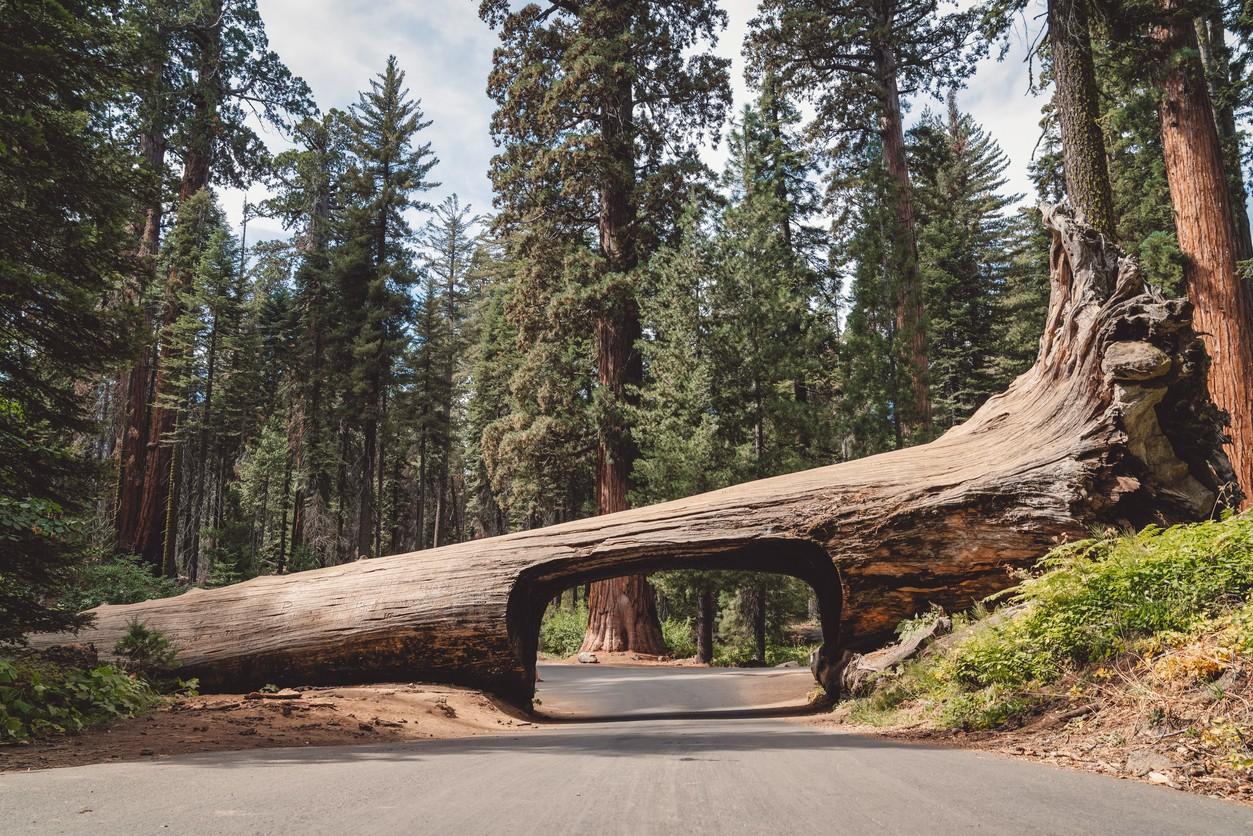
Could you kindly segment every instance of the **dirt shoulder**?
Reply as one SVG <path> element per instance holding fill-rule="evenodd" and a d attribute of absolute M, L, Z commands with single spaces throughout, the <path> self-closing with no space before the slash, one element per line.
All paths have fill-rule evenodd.
<path fill-rule="evenodd" d="M 29 744 L 0 747 L 0 773 L 107 762 L 158 759 L 182 754 L 280 747 L 324 746 L 476 736 L 535 728 L 536 724 L 520 712 L 477 691 L 437 685 L 417 684 L 381 684 L 349 687 L 301 688 L 282 696 L 229 694 L 209 695 L 180 699 L 145 716 Z"/>
<path fill-rule="evenodd" d="M 660 666 L 669 667 L 710 667 L 709 665 L 699 662 L 694 658 L 677 658 L 630 652 L 612 652 L 598 651 L 590 655 L 597 660 L 592 664 L 600 664 L 618 667 L 626 666 L 631 667 L 637 666 L 654 667 Z M 579 657 L 585 654 L 575 654 L 568 657 L 564 657 L 541 653 L 538 661 L 545 664 L 566 664 L 570 665 L 589 664 L 580 662 Z"/>
<path fill-rule="evenodd" d="M 1063 767 L 1099 773 L 1126 780 L 1135 780 L 1253 806 L 1253 784 L 1238 770 L 1231 769 L 1215 751 L 1214 741 L 1205 734 L 1195 733 L 1198 726 L 1176 717 L 1177 723 L 1152 723 L 1144 721 L 1144 713 L 1129 705 L 1103 704 L 1098 707 L 1060 708 L 1036 717 L 1020 728 L 988 732 L 970 732 L 943 730 L 908 724 L 885 726 L 860 724 L 850 719 L 848 705 L 838 706 L 829 714 L 798 718 L 799 722 L 852 733 L 868 734 L 949 747 L 982 750 Z"/>

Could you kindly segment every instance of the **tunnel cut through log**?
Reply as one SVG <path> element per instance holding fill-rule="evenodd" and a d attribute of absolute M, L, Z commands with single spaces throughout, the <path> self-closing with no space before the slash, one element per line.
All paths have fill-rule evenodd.
<path fill-rule="evenodd" d="M 625 575 L 680 569 L 764 572 L 794 577 L 810 585 L 817 600 L 823 640 L 811 667 L 815 680 L 833 694 L 838 690 L 838 669 L 843 592 L 839 574 L 826 551 L 812 542 L 794 539 L 763 538 L 739 542 L 708 542 L 697 548 L 658 550 L 603 562 L 584 560 L 555 561 L 520 573 L 509 598 L 507 612 L 510 640 L 528 675 L 534 677 L 540 625 L 547 606 L 559 592 L 572 586 Z"/>
<path fill-rule="evenodd" d="M 1206 518 L 1221 501 L 1235 500 L 1230 466 L 1222 449 L 1224 420 L 1206 394 L 1207 355 L 1193 327 L 1191 306 L 1144 285 L 1136 262 L 1060 207 L 1043 207 L 1044 221 L 1053 234 L 1050 306 L 1037 361 L 1003 393 L 991 398 L 969 420 L 929 444 L 740 485 L 680 500 L 498 537 L 282 576 L 272 576 L 161 600 L 95 609 L 95 625 L 80 636 L 107 654 L 134 618 L 166 633 L 180 654 L 183 676 L 199 676 L 205 689 L 251 688 L 261 685 L 421 679 L 483 688 L 524 706 L 530 706 L 539 601 L 557 590 L 550 585 L 664 566 L 729 566 L 823 576 L 804 568 L 823 555 L 843 593 L 824 621 L 827 660 L 842 648 L 862 649 L 887 639 L 898 622 L 934 604 L 957 610 L 1014 582 L 1007 569 L 1029 565 L 1060 540 L 1087 537 L 1093 525 L 1134 526 Z M 38 636 L 35 646 L 73 640 L 73 636 Z"/>

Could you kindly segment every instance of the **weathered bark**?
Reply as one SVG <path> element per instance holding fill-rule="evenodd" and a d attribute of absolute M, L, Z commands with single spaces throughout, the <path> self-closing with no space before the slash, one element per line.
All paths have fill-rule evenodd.
<path fill-rule="evenodd" d="M 623 72 L 601 105 L 600 132 L 608 163 L 601 194 L 598 221 L 601 253 L 609 271 L 626 274 L 638 265 L 635 247 L 633 90 L 631 77 Z M 635 576 L 593 583 L 588 599 L 589 621 L 581 649 L 588 652 L 629 650 L 660 655 L 666 650 L 655 608 L 655 594 L 644 576 Z M 614 403 L 613 413 L 643 379 L 642 359 L 634 347 L 641 334 L 638 305 L 631 290 L 613 286 L 596 318 L 594 334 L 598 383 Z M 628 431 L 617 425 L 598 428 L 596 471 L 597 514 L 609 514 L 629 509 L 629 486 L 636 450 Z M 624 12 L 621 28 L 625 31 L 628 12 Z M 616 425 L 616 416 L 606 420 Z"/>
<path fill-rule="evenodd" d="M 1143 284 L 1137 264 L 1061 209 L 1045 208 L 1045 221 L 1054 232 L 1052 292 L 1046 329 L 1035 365 L 964 423 L 926 445 L 741 485 L 685 499 L 484 540 L 248 582 L 140 604 L 97 608 L 95 626 L 80 637 L 107 653 L 135 618 L 166 633 L 180 653 L 183 675 L 198 675 L 206 688 L 401 678 L 470 684 L 529 705 L 540 618 L 556 591 L 574 584 L 670 568 L 770 571 L 798 576 L 814 587 L 824 634 L 814 673 L 831 692 L 838 692 L 841 650 L 874 647 L 890 636 L 897 622 L 935 604 L 955 612 L 1014 581 L 1006 569 L 1031 564 L 1058 541 L 1087 537 L 1093 525 L 1135 526 L 1210 516 L 1231 470 L 1221 445 L 1220 416 L 1206 395 L 1207 360 L 1186 300 L 1168 300 Z M 36 646 L 67 638 L 42 636 Z"/>
<path fill-rule="evenodd" d="M 754 660 L 764 664 L 766 660 L 767 645 L 766 614 L 766 593 L 764 585 L 759 582 L 746 591 L 745 599 L 752 624 L 754 640 Z"/>
<path fill-rule="evenodd" d="M 1116 221 L 1103 137 L 1098 121 L 1100 113 L 1093 59 L 1086 0 L 1049 0 L 1047 11 L 1050 56 L 1054 83 L 1053 104 L 1061 126 L 1064 174 L 1068 196 L 1090 225 L 1112 238 L 1115 234 Z"/>
<path fill-rule="evenodd" d="M 1160 118 L 1166 171 L 1180 247 L 1185 257 L 1185 274 L 1189 297 L 1194 305 L 1196 329 L 1204 336 L 1213 364 L 1209 377 L 1210 394 L 1216 404 L 1230 413 L 1232 445 L 1229 452 L 1238 482 L 1246 492 L 1253 493 L 1253 296 L 1237 274 L 1236 257 L 1239 249 L 1224 158 L 1191 19 L 1178 12 L 1175 0 L 1165 0 L 1163 20 L 1153 30 L 1166 69 L 1161 88 Z"/>
<path fill-rule="evenodd" d="M 139 550 L 139 523 L 147 450 L 155 345 L 150 344 L 155 324 L 150 307 L 141 303 L 155 272 L 155 259 L 159 249 L 164 197 L 162 184 L 167 146 L 165 109 L 164 72 L 168 50 L 164 28 L 158 27 L 151 35 L 155 38 L 142 110 L 146 125 L 140 136 L 140 155 L 150 181 L 146 204 L 135 224 L 137 239 L 137 277 L 125 286 L 126 303 L 140 305 L 142 313 L 141 333 L 145 342 L 133 365 L 120 373 L 115 390 L 117 440 L 115 446 L 117 474 L 114 503 L 114 539 L 119 549 L 135 552 Z"/>

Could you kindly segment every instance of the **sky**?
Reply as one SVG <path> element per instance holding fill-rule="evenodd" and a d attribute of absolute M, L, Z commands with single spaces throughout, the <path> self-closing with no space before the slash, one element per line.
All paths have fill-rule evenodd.
<path fill-rule="evenodd" d="M 491 187 L 487 175 L 489 162 L 495 151 L 489 132 L 493 103 L 484 92 L 496 37 L 478 17 L 476 0 L 257 0 L 272 46 L 294 73 L 308 81 L 320 109 L 346 108 L 357 100 L 357 94 L 384 67 L 388 54 L 396 54 L 412 96 L 421 100 L 426 117 L 434 122 L 424 134 L 440 161 L 431 176 L 442 185 L 426 197 L 434 205 L 453 192 L 479 212 L 491 210 Z M 1018 25 L 1005 60 L 986 59 L 958 99 L 960 109 L 969 112 L 998 141 L 1010 161 L 1007 191 L 1030 195 L 1027 170 L 1037 138 L 1041 98 L 1029 94 L 1028 41 L 1039 24 L 1031 7 L 1026 22 Z M 757 0 L 727 0 L 721 4 L 730 18 L 715 51 L 733 60 L 732 79 L 737 107 L 752 99 L 743 78 L 744 63 L 740 53 L 747 25 L 756 10 Z M 284 235 L 276 222 L 262 218 L 249 222 L 249 242 Z M 232 190 L 220 196 L 229 217 L 238 229 L 246 195 Z M 706 162 L 718 170 L 726 158 L 724 146 L 704 148 Z M 287 140 L 272 129 L 261 133 L 273 151 L 288 147 Z M 913 101 L 907 121 L 917 118 L 927 104 L 939 108 L 942 102 Z M 246 198 L 253 203 L 266 195 L 257 186 Z"/>

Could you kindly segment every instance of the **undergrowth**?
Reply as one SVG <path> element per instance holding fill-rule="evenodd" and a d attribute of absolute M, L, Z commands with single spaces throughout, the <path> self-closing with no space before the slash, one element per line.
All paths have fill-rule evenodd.
<path fill-rule="evenodd" d="M 539 638 L 539 648 L 540 652 L 566 658 L 578 652 L 586 630 L 588 621 L 588 611 L 585 603 L 580 602 L 577 607 L 549 606 L 541 623 Z"/>
<path fill-rule="evenodd" d="M 1230 667 L 1235 656 L 1253 656 L 1253 515 L 1245 514 L 1196 524 L 1147 528 L 1136 534 L 1095 538 L 1062 546 L 1045 556 L 1028 576 L 1001 597 L 1020 608 L 1014 617 L 986 620 L 981 613 L 957 620 L 957 633 L 944 649 L 879 682 L 872 693 L 851 705 L 851 720 L 878 724 L 897 722 L 906 716 L 914 722 L 971 730 L 992 729 L 1014 724 L 1049 703 L 1083 696 L 1085 684 L 1129 659 L 1147 675 L 1214 680 Z M 1182 655 L 1180 650 L 1203 638 L 1206 650 Z M 1058 693 L 1064 679 L 1071 693 Z"/>
<path fill-rule="evenodd" d="M 179 680 L 170 673 L 178 666 L 176 652 L 164 635 L 135 621 L 114 648 L 119 664 L 101 664 L 89 645 L 73 645 L 41 651 L 21 651 L 10 657 L 0 657 L 0 744 L 19 743 L 53 735 L 78 732 L 90 726 L 142 714 L 159 705 L 164 693 L 194 694 L 198 682 Z"/>
<path fill-rule="evenodd" d="M 100 665 L 89 668 L 62 665 L 33 656 L 24 656 L 12 659 L 0 659 L 0 743 L 24 742 L 33 738 L 78 731 L 95 724 L 124 718 L 149 710 L 159 702 L 160 696 L 147 682 L 112 665 Z"/>

